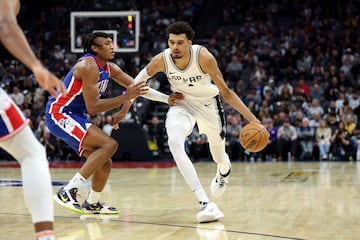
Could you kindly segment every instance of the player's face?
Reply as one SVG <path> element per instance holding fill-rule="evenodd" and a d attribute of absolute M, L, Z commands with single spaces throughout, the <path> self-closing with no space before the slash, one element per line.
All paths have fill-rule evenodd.
<path fill-rule="evenodd" d="M 115 55 L 113 41 L 111 38 L 104 38 L 100 37 L 96 39 L 95 40 L 95 46 L 94 50 L 97 54 L 100 57 L 106 60 L 110 60 L 114 58 Z"/>
<path fill-rule="evenodd" d="M 187 55 L 189 51 L 189 46 L 192 44 L 191 40 L 188 40 L 185 34 L 169 34 L 168 44 L 170 49 L 171 49 L 171 54 L 174 59 L 178 59 L 183 57 L 186 53 Z"/>

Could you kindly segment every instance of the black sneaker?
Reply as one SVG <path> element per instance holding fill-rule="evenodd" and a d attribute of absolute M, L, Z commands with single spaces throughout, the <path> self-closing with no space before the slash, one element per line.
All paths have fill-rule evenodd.
<path fill-rule="evenodd" d="M 112 207 L 102 204 L 99 202 L 95 204 L 90 204 L 85 200 L 83 204 L 82 203 L 83 213 L 86 214 L 117 214 L 119 213 L 117 209 L 114 207 Z"/>

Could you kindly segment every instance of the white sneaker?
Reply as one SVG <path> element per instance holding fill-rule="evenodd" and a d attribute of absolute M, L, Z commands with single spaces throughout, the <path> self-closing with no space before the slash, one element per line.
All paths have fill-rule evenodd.
<path fill-rule="evenodd" d="M 62 187 L 53 197 L 53 198 L 57 203 L 66 208 L 77 213 L 83 214 L 83 210 L 80 205 L 76 198 L 78 194 L 78 190 L 77 188 L 73 188 L 69 190 L 64 190 Z"/>
<path fill-rule="evenodd" d="M 95 204 L 89 204 L 86 199 L 82 205 L 82 207 L 85 215 L 86 214 L 119 214 L 119 212 L 115 207 L 111 207 L 104 204 L 102 204 L 99 202 Z"/>
<path fill-rule="evenodd" d="M 231 168 L 229 169 L 228 173 L 224 176 L 220 174 L 220 170 L 218 167 L 217 172 L 217 173 L 214 179 L 212 180 L 211 185 L 211 192 L 213 196 L 217 198 L 222 196 L 225 191 L 227 187 L 229 174 L 230 174 Z"/>
<path fill-rule="evenodd" d="M 215 203 L 211 202 L 210 202 L 205 205 L 202 205 L 201 211 L 196 215 L 196 218 L 198 223 L 202 223 L 213 222 L 218 220 L 223 217 L 224 217 L 224 214 L 220 211 Z"/>

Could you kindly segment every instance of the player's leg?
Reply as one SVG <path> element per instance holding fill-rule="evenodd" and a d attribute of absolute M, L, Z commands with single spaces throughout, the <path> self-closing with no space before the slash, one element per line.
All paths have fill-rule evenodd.
<path fill-rule="evenodd" d="M 201 184 L 195 169 L 190 159 L 186 153 L 184 143 L 187 136 L 191 133 L 193 128 L 195 124 L 195 119 L 183 109 L 179 107 L 174 107 L 168 112 L 165 124 L 168 137 L 168 142 L 169 148 L 180 172 L 190 187 L 197 197 L 200 204 L 201 211 L 197 214 L 196 218 L 199 223 L 204 222 L 208 222 L 215 221 L 224 216 L 217 207 L 215 203 L 210 202 Z"/>
<path fill-rule="evenodd" d="M 21 170 L 22 174 L 24 195 L 26 203 L 30 211 L 35 228 L 37 239 L 55 239 L 54 234 L 53 225 L 54 217 L 53 208 L 51 179 L 45 149 L 36 139 L 30 127 L 26 126 L 26 127 L 10 138 L 0 143 L 0 146 L 17 159 L 21 166 Z"/>
<path fill-rule="evenodd" d="M 85 213 L 117 214 L 119 212 L 116 208 L 105 205 L 100 203 L 101 194 L 106 184 L 110 174 L 112 165 L 112 161 L 111 158 L 116 151 L 119 144 L 112 138 L 107 135 L 100 129 L 92 125 L 88 130 L 81 147 L 85 148 L 83 154 L 86 158 L 86 161 L 81 168 L 79 172 L 82 176 L 92 176 L 92 183 L 90 191 L 88 196 L 86 200 L 82 205 Z"/>
<path fill-rule="evenodd" d="M 217 131 L 210 129 L 204 131 L 208 137 L 209 145 L 209 149 L 213 159 L 217 164 L 217 168 L 216 175 L 212 181 L 211 186 L 211 192 L 213 196 L 218 197 L 222 196 L 226 189 L 228 183 L 228 179 L 231 171 L 231 163 L 228 155 L 226 152 L 225 139 L 221 137 Z M 202 129 L 206 128 L 206 127 L 199 125 Z"/>
<path fill-rule="evenodd" d="M 175 111 L 171 109 L 167 115 L 165 123 L 167 133 L 168 137 L 168 143 L 170 151 L 175 161 L 180 172 L 190 187 L 192 191 L 194 191 L 198 198 L 200 202 L 208 202 L 209 200 L 203 190 L 194 166 L 193 166 L 192 162 L 186 153 L 184 144 L 187 136 L 191 133 L 193 128 L 195 124 L 195 120 L 186 111 L 182 109 L 178 109 Z"/>
<path fill-rule="evenodd" d="M 220 197 L 224 193 L 228 183 L 228 179 L 231 169 L 231 163 L 228 154 L 226 153 L 225 138 L 225 117 L 223 109 L 219 97 L 214 98 L 212 106 L 209 105 L 207 108 L 200 108 L 204 115 L 208 118 L 199 118 L 197 121 L 200 133 L 206 133 L 209 143 L 209 149 L 213 159 L 217 164 L 217 170 L 216 175 L 213 180 L 211 184 L 211 191 L 214 197 Z"/>
<path fill-rule="evenodd" d="M 76 153 L 80 155 L 80 144 L 87 132 L 87 128 L 92 124 L 88 120 L 84 115 L 67 115 L 60 113 L 54 114 L 46 114 L 46 125 L 52 134 L 60 139 L 70 146 Z M 79 213 L 84 213 L 81 205 L 77 199 L 78 194 L 78 190 L 86 181 L 87 177 L 81 175 L 78 171 L 72 179 L 68 182 L 66 186 L 62 187 L 53 197 L 56 202 L 62 206 L 72 211 Z"/>

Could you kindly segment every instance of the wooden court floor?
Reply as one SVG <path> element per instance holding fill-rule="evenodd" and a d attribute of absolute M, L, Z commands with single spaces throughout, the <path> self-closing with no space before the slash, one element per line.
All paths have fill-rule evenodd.
<path fill-rule="evenodd" d="M 226 216 L 219 222 L 203 224 L 197 224 L 195 218 L 198 208 L 197 200 L 186 184 L 176 167 L 158 168 L 114 168 L 104 193 L 104 200 L 119 209 L 121 213 L 117 217 L 79 215 L 64 209 L 55 203 L 55 226 L 58 240 L 98 240 L 102 239 L 161 240 L 261 240 L 291 239 L 322 240 L 341 240 L 360 239 L 360 162 L 272 162 L 254 163 L 234 162 L 228 189 L 221 199 L 213 199 Z M 33 239 L 33 230 L 28 212 L 24 204 L 22 193 L 21 180 L 19 168 L 0 168 L 0 239 Z M 195 164 L 199 176 L 210 198 L 210 184 L 215 172 L 215 164 L 210 162 L 200 162 Z M 73 168 L 51 168 L 54 194 L 59 187 L 71 178 L 77 169 Z M 85 197 L 89 185 L 79 191 Z"/>

